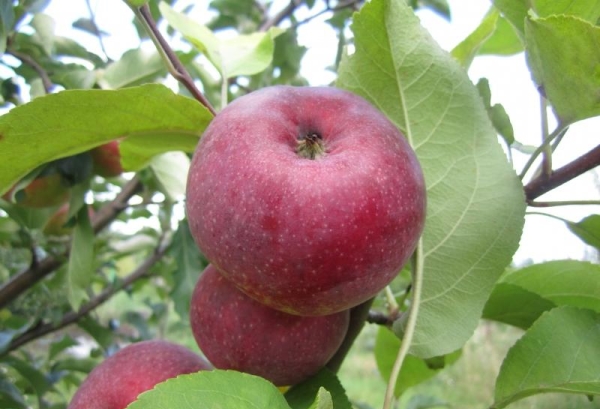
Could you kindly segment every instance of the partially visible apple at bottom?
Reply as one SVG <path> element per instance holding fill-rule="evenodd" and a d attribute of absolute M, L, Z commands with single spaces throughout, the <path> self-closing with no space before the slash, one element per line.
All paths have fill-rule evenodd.
<path fill-rule="evenodd" d="M 349 309 L 331 315 L 312 317 L 306 317 L 288 314 L 263 305 L 244 294 L 220 274 L 213 265 L 209 265 L 202 274 L 194 290 L 191 301 L 190 316 L 192 332 L 201 350 L 206 357 L 216 368 L 236 370 L 263 377 L 278 386 L 293 385 L 299 383 L 316 374 L 328 362 L 338 349 L 346 334 L 349 323 Z"/>
<path fill-rule="evenodd" d="M 179 375 L 212 369 L 211 365 L 198 355 L 184 347 L 167 341 L 157 340 L 152 340 L 130 344 L 98 365 L 88 376 L 81 385 L 69 404 L 68 409 L 124 409 L 132 402 L 136 400 L 139 394 L 151 389 L 157 384 Z"/>

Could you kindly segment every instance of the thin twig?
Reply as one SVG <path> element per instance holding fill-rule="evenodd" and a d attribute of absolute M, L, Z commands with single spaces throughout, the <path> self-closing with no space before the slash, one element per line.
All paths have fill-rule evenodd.
<path fill-rule="evenodd" d="M 524 188 L 527 202 L 532 202 L 538 197 L 573 179 L 578 176 L 600 165 L 600 144 L 595 148 L 566 165 L 552 172 L 549 176 L 541 175 L 529 182 Z"/>
<path fill-rule="evenodd" d="M 359 4 L 360 4 L 365 0 L 348 0 L 348 1 L 340 3 L 335 7 L 331 7 L 328 2 L 326 8 L 308 17 L 301 21 L 297 22 L 293 27 L 296 28 L 309 22 L 329 12 L 334 13 L 343 9 L 351 7 L 356 10 Z"/>
<path fill-rule="evenodd" d="M 108 300 L 114 295 L 136 281 L 148 275 L 152 266 L 162 258 L 166 253 L 168 246 L 161 243 L 157 249 L 132 272 L 127 276 L 117 285 L 107 288 L 75 312 L 70 312 L 64 315 L 60 321 L 56 322 L 51 322 L 36 326 L 13 340 L 5 353 L 7 353 L 43 336 L 61 329 L 80 320 L 83 317 Z"/>
<path fill-rule="evenodd" d="M 542 138 L 542 142 L 545 147 L 542 153 L 542 174 L 548 177 L 552 172 L 552 156 L 553 150 L 550 144 L 545 142 L 549 138 L 548 120 L 547 103 L 546 98 L 542 95 L 540 95 L 540 108 L 541 118 Z"/>
<path fill-rule="evenodd" d="M 45 69 L 32 58 L 28 55 L 17 51 L 11 50 L 7 50 L 7 53 L 13 56 L 19 60 L 24 64 L 29 66 L 37 73 L 41 80 L 46 94 L 50 94 L 54 87 L 54 85 Z"/>
<path fill-rule="evenodd" d="M 60 267 L 68 258 L 69 250 L 66 250 L 62 255 L 50 255 L 41 260 L 35 265 L 30 266 L 29 268 L 16 274 L 0 287 L 0 308 L 5 306 L 20 295 L 34 284 Z M 94 232 L 97 233 L 111 223 L 126 206 L 129 199 L 138 192 L 142 185 L 137 175 L 125 185 L 122 190 L 113 201 L 100 208 L 94 215 L 91 221 Z"/>
<path fill-rule="evenodd" d="M 302 2 L 301 0 L 290 0 L 290 2 L 287 6 L 274 16 L 272 18 L 268 19 L 263 23 L 259 26 L 259 31 L 263 32 L 267 31 L 272 27 L 279 25 L 282 21 L 291 16 L 295 10 Z"/>
<path fill-rule="evenodd" d="M 578 205 L 576 206 L 585 205 L 600 205 L 600 200 L 568 200 L 566 201 L 548 201 L 544 202 L 534 201 L 528 201 L 528 205 L 532 207 L 538 207 L 543 208 L 552 207 L 569 206 Z"/>
<path fill-rule="evenodd" d="M 568 127 L 559 126 L 550 134 L 536 150 L 532 153 L 527 162 L 523 168 L 519 176 L 520 180 L 524 180 L 526 175 L 535 162 L 539 155 L 545 150 L 547 145 L 555 139 L 561 138 L 568 131 Z"/>
<path fill-rule="evenodd" d="M 166 63 L 169 71 L 177 81 L 184 85 L 194 98 L 207 108 L 213 115 L 216 115 L 216 111 L 209 101 L 204 95 L 196 86 L 188 71 L 186 69 L 159 30 L 152 16 L 149 6 L 146 4 L 139 8 L 133 8 L 134 13 L 143 24 L 154 42 L 157 49 L 161 54 Z"/>
<path fill-rule="evenodd" d="M 110 62 L 112 61 L 109 57 L 106 50 L 102 36 L 102 34 L 100 31 L 96 22 L 95 14 L 91 6 L 91 1 L 89 0 L 85 0 L 89 13 L 90 19 L 95 36 L 98 38 L 99 44 L 104 55 L 107 61 Z"/>

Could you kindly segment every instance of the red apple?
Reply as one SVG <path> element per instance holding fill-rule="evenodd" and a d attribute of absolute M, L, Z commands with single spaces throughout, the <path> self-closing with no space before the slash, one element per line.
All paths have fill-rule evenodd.
<path fill-rule="evenodd" d="M 99 175 L 105 177 L 115 177 L 120 175 L 123 171 L 119 147 L 119 141 L 115 140 L 103 145 L 98 146 L 90 151 L 92 157 L 94 172 Z"/>
<path fill-rule="evenodd" d="M 3 198 L 8 201 L 13 201 L 17 204 L 22 206 L 36 208 L 41 208 L 57 206 L 68 201 L 70 197 L 70 191 L 67 185 L 63 180 L 59 173 L 52 173 L 46 175 L 40 176 L 36 178 L 26 186 L 15 191 L 18 188 L 15 186 L 8 192 L 3 195 Z"/>
<path fill-rule="evenodd" d="M 196 354 L 182 346 L 165 341 L 154 340 L 140 342 L 129 345 L 104 361 L 92 371 L 81 385 L 69 404 L 68 409 L 124 409 L 143 392 L 153 388 L 157 384 L 166 380 L 182 374 L 192 373 L 202 370 L 213 369 L 206 361 Z"/>
<path fill-rule="evenodd" d="M 300 315 L 325 315 L 350 308 L 374 296 L 394 278 L 411 255 L 422 231 L 425 217 L 426 193 L 421 169 L 413 151 L 401 133 L 385 116 L 363 99 L 351 93 L 330 87 L 302 87 L 275 86 L 256 91 L 234 101 L 213 119 L 195 152 L 188 178 L 186 208 L 192 234 L 203 253 L 225 275 L 251 297 L 274 308 Z"/>
<path fill-rule="evenodd" d="M 46 222 L 42 230 L 44 234 L 52 236 L 62 236 L 71 234 L 73 228 L 70 226 L 66 226 L 67 222 L 69 221 L 68 217 L 69 209 L 69 204 L 65 203 L 54 213 L 52 214 Z M 88 206 L 88 214 L 90 218 L 93 217 L 94 213 L 93 207 Z"/>
<path fill-rule="evenodd" d="M 347 331 L 349 320 L 349 311 L 342 311 L 329 316 L 303 317 L 285 313 L 260 304 L 240 291 L 219 273 L 213 266 L 209 265 L 202 274 L 194 290 L 191 301 L 190 316 L 192 331 L 200 348 L 209 361 L 218 369 L 232 369 L 260 376 L 280 386 L 297 384 L 319 371 L 329 360 L 338 349 Z"/>

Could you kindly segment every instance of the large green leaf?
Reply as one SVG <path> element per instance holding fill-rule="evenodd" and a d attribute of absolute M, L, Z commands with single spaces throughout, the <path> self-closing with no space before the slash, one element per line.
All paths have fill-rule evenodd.
<path fill-rule="evenodd" d="M 600 53 L 597 48 L 600 41 L 600 27 L 579 18 L 561 15 L 552 17 L 526 20 L 525 30 L 528 52 L 528 62 L 535 81 L 551 103 L 555 112 L 564 125 L 594 116 L 600 115 L 600 100 L 598 96 L 600 92 Z"/>
<path fill-rule="evenodd" d="M 518 286 L 528 291 L 538 295 L 550 301 L 559 306 L 567 305 L 590 309 L 600 313 L 600 265 L 587 262 L 572 260 L 559 260 L 533 265 L 510 273 L 503 278 L 503 282 Z"/>
<path fill-rule="evenodd" d="M 138 400 L 129 405 L 127 409 L 213 409 L 217 408 L 254 409 L 290 409 L 283 396 L 273 384 L 259 377 L 239 372 L 231 371 L 213 370 L 180 376 L 157 385 L 154 389 L 140 395 Z"/>
<path fill-rule="evenodd" d="M 498 321 L 524 329 L 528 328 L 545 312 L 550 310 L 557 305 L 533 292 L 525 290 L 517 285 L 500 282 L 495 287 L 483 310 L 482 318 Z"/>
<path fill-rule="evenodd" d="M 164 85 L 150 84 L 144 86 L 115 90 L 70 90 L 38 98 L 25 105 L 15 108 L 0 118 L 0 193 L 6 192 L 15 181 L 43 163 L 82 152 L 118 137 L 133 136 L 137 138 L 154 137 L 161 140 L 162 151 L 187 150 L 196 145 L 201 134 L 212 118 L 211 114 L 199 103 L 189 98 L 175 94 Z"/>
<path fill-rule="evenodd" d="M 407 355 L 405 359 L 397 380 L 394 390 L 395 397 L 400 397 L 408 388 L 421 383 L 433 377 L 446 366 L 451 364 L 457 360 L 461 354 L 461 349 L 449 355 L 436 358 L 436 365 L 411 355 Z M 394 363 L 401 345 L 401 342 L 395 334 L 387 328 L 383 326 L 379 328 L 376 339 L 374 352 L 378 369 L 384 380 L 388 383 Z"/>
<path fill-rule="evenodd" d="M 496 384 L 494 409 L 502 408 L 515 401 L 538 393 L 555 392 L 563 392 L 596 395 L 600 395 L 600 315 L 592 311 L 570 307 L 559 307 L 544 314 L 509 351 L 502 365 Z"/>
<path fill-rule="evenodd" d="M 206 54 L 207 57 L 215 66 L 225 79 L 241 75 L 253 75 L 266 69 L 272 61 L 274 49 L 274 38 L 283 32 L 280 28 L 274 27 L 266 32 L 242 35 L 232 38 L 221 39 L 214 35 L 210 29 L 197 23 L 187 16 L 176 11 L 164 2 L 159 5 L 161 12 L 170 25 L 182 33 L 193 45 Z"/>
<path fill-rule="evenodd" d="M 524 221 L 525 205 L 521 185 L 506 159 L 477 91 L 462 68 L 435 43 L 403 1 L 388 2 L 375 0 L 365 5 L 355 16 L 352 28 L 355 34 L 356 53 L 344 57 L 340 66 L 338 85 L 365 97 L 383 112 L 403 131 L 416 152 L 424 171 L 428 194 L 427 220 L 423 237 L 424 249 L 424 280 L 421 306 L 411 353 L 421 357 L 436 357 L 460 349 L 476 327 L 484 305 L 495 283 L 517 249 Z M 402 321 L 395 329 L 402 332 Z"/>

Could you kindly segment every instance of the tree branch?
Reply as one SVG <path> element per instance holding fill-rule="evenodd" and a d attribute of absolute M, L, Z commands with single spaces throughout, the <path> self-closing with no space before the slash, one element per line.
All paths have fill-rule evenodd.
<path fill-rule="evenodd" d="M 11 277 L 8 281 L 0 287 L 0 308 L 5 306 L 37 282 L 57 269 L 68 259 L 69 250 L 60 255 L 51 255 L 46 257 L 37 263 Z M 95 213 L 91 222 L 94 233 L 98 233 L 112 222 L 122 210 L 126 208 L 128 200 L 139 191 L 142 185 L 137 175 L 125 185 L 122 190 L 113 201 L 104 206 Z"/>
<path fill-rule="evenodd" d="M 77 312 L 70 312 L 64 315 L 60 321 L 55 323 L 51 322 L 36 326 L 13 340 L 5 353 L 8 353 L 30 342 L 43 336 L 61 329 L 76 322 L 112 297 L 115 294 L 130 285 L 137 280 L 144 277 L 149 274 L 151 267 L 165 255 L 169 245 L 160 244 L 150 257 L 145 260 L 132 272 L 127 276 L 117 285 L 106 289 L 80 308 Z"/>
<path fill-rule="evenodd" d="M 592 150 L 576 159 L 570 163 L 554 171 L 548 176 L 542 174 L 537 177 L 528 183 L 524 188 L 527 202 L 530 203 L 540 196 L 594 168 L 600 164 L 600 144 Z"/>
<path fill-rule="evenodd" d="M 263 32 L 267 31 L 272 27 L 279 25 L 283 20 L 291 16 L 295 10 L 303 2 L 300 0 L 290 0 L 290 2 L 287 6 L 274 16 L 272 18 L 268 19 L 261 24 L 259 28 L 259 31 Z"/>
<path fill-rule="evenodd" d="M 17 51 L 11 50 L 7 50 L 7 53 L 13 56 L 19 60 L 24 64 L 29 66 L 37 73 L 41 80 L 46 94 L 50 94 L 54 87 L 54 85 L 45 69 L 39 64 L 30 56 L 26 54 Z"/>
<path fill-rule="evenodd" d="M 85 2 L 87 6 L 88 11 L 92 25 L 93 30 L 95 35 L 98 39 L 100 47 L 107 61 L 109 62 L 113 61 L 109 57 L 106 50 L 102 36 L 102 34 L 97 25 L 96 22 L 95 14 L 92 8 L 90 0 L 86 0 Z"/>
<path fill-rule="evenodd" d="M 149 6 L 146 4 L 139 8 L 133 8 L 134 12 L 144 25 L 153 40 L 158 51 L 163 55 L 169 71 L 178 82 L 185 86 L 195 99 L 203 105 L 214 115 L 216 115 L 216 111 L 209 101 L 204 95 L 196 86 L 190 75 L 173 50 L 158 29 L 155 21 L 152 16 Z"/>
<path fill-rule="evenodd" d="M 327 368 L 334 372 L 338 372 L 346 356 L 363 328 L 369 313 L 369 311 L 374 299 L 371 299 L 355 307 L 350 310 L 350 321 L 348 330 L 344 339 L 339 349 L 326 365 Z"/>

